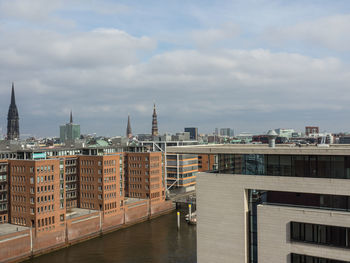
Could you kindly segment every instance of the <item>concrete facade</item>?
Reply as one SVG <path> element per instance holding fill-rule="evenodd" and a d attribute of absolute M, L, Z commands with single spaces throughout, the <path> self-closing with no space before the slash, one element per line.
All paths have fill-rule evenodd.
<path fill-rule="evenodd" d="M 211 262 L 230 263 L 235 262 L 239 263 L 248 262 L 248 203 L 247 190 L 254 189 L 278 191 L 346 195 L 350 195 L 350 180 L 344 179 L 310 178 L 304 178 L 269 176 L 240 175 L 228 174 L 200 173 L 197 180 L 197 257 L 198 263 Z M 258 255 L 259 262 L 287 262 L 289 253 L 300 251 L 306 252 L 309 246 L 315 247 L 315 245 L 298 244 L 294 245 L 287 241 L 289 232 L 287 228 L 288 216 L 290 220 L 301 218 L 306 222 L 330 222 L 334 225 L 348 226 L 350 221 L 343 218 L 350 218 L 350 212 L 342 212 L 306 209 L 279 208 L 282 215 L 270 211 L 278 207 L 264 206 L 258 208 L 258 236 L 259 240 Z M 332 254 L 324 253 L 320 255 L 334 256 L 339 259 L 350 259 L 350 254 L 345 253 L 339 258 L 339 252 L 345 249 L 327 247 L 328 251 L 333 250 Z M 295 211 L 293 217 L 289 215 L 286 211 Z M 307 212 L 310 216 L 303 217 Z M 333 220 L 336 216 L 340 221 Z M 318 250 L 325 249 L 323 245 Z M 311 254 L 317 250 L 310 250 Z M 301 248 L 296 250 L 293 248 Z"/>

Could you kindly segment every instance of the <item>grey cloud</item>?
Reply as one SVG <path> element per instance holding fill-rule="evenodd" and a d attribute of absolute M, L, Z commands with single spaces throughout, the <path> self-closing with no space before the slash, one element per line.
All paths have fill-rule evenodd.
<path fill-rule="evenodd" d="M 279 27 L 273 27 L 266 31 L 264 38 L 273 45 L 284 45 L 289 42 L 290 42 L 294 45 L 300 42 L 308 44 L 315 47 L 324 47 L 338 51 L 350 51 L 350 37 L 348 33 L 350 26 L 350 14 L 339 14 L 331 16 L 322 17 L 315 20 L 305 21 L 291 26 Z"/>
<path fill-rule="evenodd" d="M 151 55 L 156 46 L 156 41 L 147 37 L 134 37 L 124 32 L 113 29 L 100 29 L 89 32 L 66 35 L 42 31 L 32 31 L 0 34 L 0 109 L 4 128 L 9 100 L 10 82 L 15 81 L 22 128 L 24 132 L 40 135 L 58 135 L 58 125 L 67 121 L 69 110 L 73 109 L 75 120 L 81 124 L 83 132 L 95 132 L 108 135 L 124 134 L 127 113 L 131 113 L 134 131 L 140 133 L 149 132 L 153 100 L 158 105 L 160 131 L 180 131 L 184 125 L 194 124 L 211 131 L 216 125 L 232 126 L 231 123 L 246 125 L 247 129 L 254 127 L 256 123 L 267 128 L 273 123 L 264 115 L 279 118 L 283 112 L 286 119 L 302 112 L 311 112 L 311 116 L 317 120 L 317 111 L 349 111 L 348 98 L 346 91 L 350 78 L 348 66 L 338 59 L 330 57 L 314 58 L 299 54 L 282 52 L 278 53 L 263 49 L 247 50 L 230 49 L 210 50 L 176 50 Z M 141 60 L 140 52 L 149 56 L 148 60 Z M 261 119 L 248 123 L 254 116 Z"/>

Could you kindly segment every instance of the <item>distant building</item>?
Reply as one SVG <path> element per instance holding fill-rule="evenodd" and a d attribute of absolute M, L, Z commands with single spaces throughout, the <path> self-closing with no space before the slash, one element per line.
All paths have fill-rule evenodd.
<path fill-rule="evenodd" d="M 189 191 L 195 189 L 197 173 L 198 173 L 198 156 L 194 154 L 166 154 L 167 162 L 167 185 L 168 189 L 177 188 L 185 188 Z"/>
<path fill-rule="evenodd" d="M 216 154 L 198 154 L 198 171 L 201 172 L 213 171 L 218 169 L 218 155 Z"/>
<path fill-rule="evenodd" d="M 189 132 L 190 134 L 190 140 L 198 140 L 198 128 L 194 127 L 186 127 L 188 128 L 184 128 L 184 132 Z"/>
<path fill-rule="evenodd" d="M 155 104 L 154 105 L 152 119 L 152 136 L 157 136 L 158 134 L 158 129 L 157 116 Z"/>
<path fill-rule="evenodd" d="M 132 137 L 132 132 L 130 120 L 130 115 L 128 115 L 128 119 L 126 133 L 126 137 L 129 139 L 133 138 Z"/>
<path fill-rule="evenodd" d="M 311 134 L 318 134 L 319 132 L 319 127 L 315 126 L 306 126 L 305 129 L 305 135 L 308 136 Z"/>
<path fill-rule="evenodd" d="M 80 125 L 76 124 L 73 124 L 73 122 L 72 111 L 70 114 L 70 122 L 64 125 L 61 125 L 60 128 L 60 142 L 63 143 L 70 142 L 74 142 L 75 140 L 80 138 Z"/>
<path fill-rule="evenodd" d="M 290 138 L 293 137 L 293 133 L 295 133 L 294 129 L 290 129 L 278 128 L 279 129 L 275 129 L 275 131 L 278 135 L 280 137 Z"/>
<path fill-rule="evenodd" d="M 12 83 L 11 103 L 9 107 L 8 114 L 7 134 L 7 139 L 10 140 L 18 140 L 19 138 L 19 116 L 18 111 L 15 100 L 14 84 Z"/>
<path fill-rule="evenodd" d="M 350 136 L 342 136 L 340 137 L 339 138 L 339 144 L 350 144 Z"/>
<path fill-rule="evenodd" d="M 220 135 L 223 136 L 233 137 L 234 135 L 234 130 L 230 128 L 221 128 L 220 131 Z"/>

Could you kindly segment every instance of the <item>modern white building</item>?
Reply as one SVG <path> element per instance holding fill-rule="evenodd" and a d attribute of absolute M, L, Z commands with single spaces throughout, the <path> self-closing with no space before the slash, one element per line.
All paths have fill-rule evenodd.
<path fill-rule="evenodd" d="M 327 147 L 291 147 L 285 144 L 271 149 L 266 145 L 210 145 L 202 146 L 168 147 L 168 152 L 183 154 L 218 154 L 218 173 L 200 173 L 197 178 L 197 263 L 211 262 L 229 263 L 310 263 L 343 263 L 350 262 L 350 148 L 343 145 L 331 145 Z"/>

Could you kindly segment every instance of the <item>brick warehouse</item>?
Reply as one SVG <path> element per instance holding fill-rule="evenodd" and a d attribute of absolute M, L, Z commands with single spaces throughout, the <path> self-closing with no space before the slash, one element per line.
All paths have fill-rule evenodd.
<path fill-rule="evenodd" d="M 172 203 L 165 200 L 165 193 L 163 163 L 162 152 L 125 152 L 123 153 L 108 153 L 100 155 L 72 155 L 48 157 L 41 156 L 27 160 L 12 159 L 0 161 L 0 258 L 2 262 L 10 262 L 33 255 L 42 253 L 96 236 L 104 232 L 111 231 L 158 215 L 174 209 Z"/>

